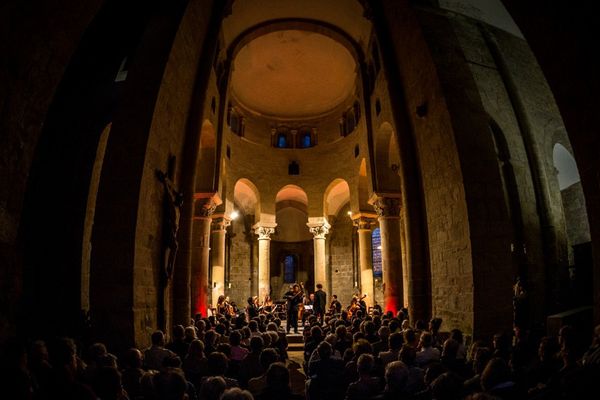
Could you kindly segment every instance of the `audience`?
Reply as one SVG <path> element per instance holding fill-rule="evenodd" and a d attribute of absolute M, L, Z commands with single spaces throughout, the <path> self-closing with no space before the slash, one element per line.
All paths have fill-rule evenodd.
<path fill-rule="evenodd" d="M 467 354 L 466 345 L 472 341 L 459 330 L 441 331 L 442 320 L 434 317 L 427 328 L 422 320 L 411 326 L 407 310 L 402 310 L 396 317 L 391 313 L 369 315 L 335 316 L 325 318 L 325 324 L 309 316 L 304 334 L 303 366 L 288 358 L 288 339 L 277 315 L 263 314 L 248 321 L 245 316 L 231 317 L 227 316 L 197 317 L 191 326 L 176 325 L 172 330 L 173 339 L 165 347 L 165 334 L 156 330 L 149 338 L 152 345 L 143 352 L 133 347 L 115 357 L 103 343 L 86 344 L 83 359 L 79 357 L 78 347 L 72 339 L 60 338 L 46 342 L 38 340 L 30 343 L 11 341 L 4 344 L 0 364 L 0 397 L 10 399 L 94 399 L 109 400 L 284 399 L 332 400 L 351 399 L 398 400 L 469 399 L 524 399 L 531 400 L 587 398 L 598 392 L 600 372 L 600 325 L 594 329 L 591 345 L 587 348 L 575 328 L 568 326 L 561 327 L 558 337 L 537 337 L 530 331 L 515 328 L 512 333 L 498 333 L 488 342 L 481 340 L 473 342 Z M 537 355 L 532 351 L 539 344 Z M 299 370 L 304 367 L 306 378 Z"/>

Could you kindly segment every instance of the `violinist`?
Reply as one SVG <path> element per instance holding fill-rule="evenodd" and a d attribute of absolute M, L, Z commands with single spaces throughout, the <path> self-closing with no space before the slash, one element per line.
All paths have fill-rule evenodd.
<path fill-rule="evenodd" d="M 236 314 L 237 312 L 235 303 L 231 302 L 229 297 L 228 295 L 225 299 L 224 304 L 226 308 L 226 314 L 227 314 L 233 317 L 237 315 Z"/>
<path fill-rule="evenodd" d="M 290 333 L 290 330 L 293 326 L 294 330 L 294 333 L 298 333 L 298 307 L 302 300 L 303 293 L 300 289 L 300 287 L 298 284 L 294 284 L 291 288 L 284 296 L 287 301 L 287 333 Z"/>

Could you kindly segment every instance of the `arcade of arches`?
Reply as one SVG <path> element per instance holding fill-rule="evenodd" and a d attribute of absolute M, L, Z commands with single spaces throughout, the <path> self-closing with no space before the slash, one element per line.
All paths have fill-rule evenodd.
<path fill-rule="evenodd" d="M 583 56 L 573 51 L 567 63 L 553 57 L 532 23 L 547 27 L 547 34 L 565 48 L 584 33 L 555 33 L 552 10 L 539 14 L 513 1 L 496 2 L 504 19 L 435 1 L 307 0 L 301 7 L 293 0 L 165 1 L 124 5 L 116 1 L 60 1 L 60 8 L 40 0 L 27 6 L 11 0 L 0 26 L 14 38 L 3 46 L 7 62 L 2 65 L 1 137 L 0 239 L 1 335 L 8 336 L 35 327 L 49 334 L 71 334 L 79 329 L 87 312 L 95 336 L 118 347 L 147 345 L 151 331 L 186 322 L 197 312 L 205 313 L 222 293 L 241 305 L 250 296 L 281 298 L 290 282 L 303 281 L 310 291 L 319 282 L 346 305 L 354 293 L 364 293 L 369 306 L 378 301 L 387 311 L 407 307 L 413 320 L 441 317 L 447 329 L 458 328 L 476 338 L 513 326 L 513 285 L 518 277 L 527 289 L 526 318 L 532 327 L 544 329 L 548 316 L 567 311 L 587 328 L 600 317 L 597 250 L 600 246 L 593 222 L 600 214 L 597 155 L 598 139 L 590 119 L 597 100 L 585 97 L 585 74 L 560 74 L 559 65 L 573 73 Z M 374 231 L 381 244 L 373 246 Z"/>

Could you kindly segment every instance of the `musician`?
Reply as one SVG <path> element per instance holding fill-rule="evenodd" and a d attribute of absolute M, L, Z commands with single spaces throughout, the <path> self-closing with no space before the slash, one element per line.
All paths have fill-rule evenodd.
<path fill-rule="evenodd" d="M 294 330 L 294 333 L 298 333 L 298 307 L 302 300 L 303 293 L 300 289 L 300 287 L 298 284 L 294 284 L 290 291 L 286 292 L 284 296 L 287 301 L 287 333 L 290 333 L 290 330 L 293 326 Z"/>
<path fill-rule="evenodd" d="M 273 308 L 273 301 L 270 295 L 267 294 L 264 299 L 264 301 L 262 305 L 259 310 L 260 310 L 266 313 L 272 312 Z M 258 304 L 258 297 L 256 297 L 256 300 Z"/>
<path fill-rule="evenodd" d="M 317 290 L 314 294 L 315 299 L 313 305 L 313 311 L 316 316 L 321 324 L 323 323 L 323 318 L 325 313 L 326 301 L 327 296 L 325 291 L 323 291 L 323 285 L 320 283 L 316 284 Z"/>
<path fill-rule="evenodd" d="M 341 313 L 342 305 L 338 300 L 337 295 L 334 294 L 332 297 L 333 298 L 330 304 L 329 308 L 329 312 L 332 314 L 337 314 Z"/>
<path fill-rule="evenodd" d="M 224 315 L 228 313 L 228 304 L 226 304 L 226 298 L 224 295 L 220 295 L 218 298 L 217 303 L 217 313 L 221 315 Z"/>
<path fill-rule="evenodd" d="M 250 320 L 254 319 L 253 318 L 258 316 L 259 310 L 257 304 L 257 296 L 253 297 L 248 297 L 247 302 L 248 304 L 246 308 L 247 313 L 249 321 Z"/>
<path fill-rule="evenodd" d="M 380 306 L 377 301 L 374 301 L 373 310 L 374 311 L 378 311 L 379 315 L 383 315 L 382 310 L 381 304 Z"/>
<path fill-rule="evenodd" d="M 361 296 L 357 295 L 357 299 L 360 309 L 363 313 L 363 316 L 366 316 L 368 310 L 366 302 L 365 303 L 364 298 L 368 295 L 364 294 Z"/>

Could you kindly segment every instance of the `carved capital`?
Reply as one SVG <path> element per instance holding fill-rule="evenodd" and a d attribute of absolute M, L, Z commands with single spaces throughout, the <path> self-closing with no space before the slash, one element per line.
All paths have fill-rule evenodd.
<path fill-rule="evenodd" d="M 397 218 L 400 216 L 401 206 L 401 200 L 399 196 L 392 197 L 390 196 L 377 196 L 372 198 L 370 202 L 373 206 L 378 216 L 378 217 L 391 218 Z"/>
<path fill-rule="evenodd" d="M 275 233 L 275 228 L 273 227 L 261 226 L 255 226 L 254 229 L 254 233 L 259 236 L 258 237 L 259 240 L 270 240 L 270 236 Z"/>
<path fill-rule="evenodd" d="M 231 224 L 231 220 L 228 218 L 224 217 L 222 215 L 218 216 L 212 217 L 212 221 L 211 228 L 212 231 L 222 231 L 226 230 L 229 225 Z"/>
<path fill-rule="evenodd" d="M 197 217 L 205 218 L 209 218 L 212 216 L 216 209 L 222 202 L 218 195 L 215 193 L 197 193 L 193 196 L 195 201 L 194 206 L 195 211 L 194 214 Z"/>
<path fill-rule="evenodd" d="M 313 235 L 315 240 L 316 239 L 325 239 L 325 236 L 329 233 L 331 226 L 326 222 L 320 225 L 309 225 L 309 230 Z"/>
<path fill-rule="evenodd" d="M 371 230 L 376 223 L 376 220 L 373 218 L 363 217 L 359 217 L 355 219 L 353 219 L 353 225 L 359 229 L 360 230 Z"/>

